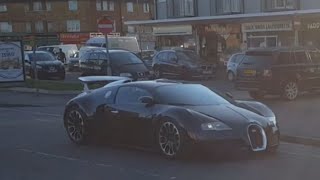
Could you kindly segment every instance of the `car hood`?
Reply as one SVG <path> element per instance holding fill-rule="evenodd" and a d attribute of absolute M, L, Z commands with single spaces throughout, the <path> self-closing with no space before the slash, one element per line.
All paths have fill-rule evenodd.
<path fill-rule="evenodd" d="M 129 64 L 118 66 L 117 68 L 120 72 L 121 73 L 131 73 L 144 72 L 148 71 L 147 66 L 146 68 L 145 64 L 141 63 L 142 64 Z"/>
<path fill-rule="evenodd" d="M 251 123 L 257 123 L 263 126 L 264 127 L 268 125 L 268 120 L 264 117 L 255 113 L 240 107 L 238 107 L 232 104 L 223 104 L 221 105 L 197 106 L 187 106 L 188 109 L 201 113 L 210 117 L 212 117 L 224 123 L 234 129 L 237 128 L 241 128 L 241 129 Z"/>
<path fill-rule="evenodd" d="M 51 65 L 58 66 L 63 64 L 59 61 L 37 61 L 37 65 L 46 66 L 51 66 L 49 65 L 53 66 Z"/>

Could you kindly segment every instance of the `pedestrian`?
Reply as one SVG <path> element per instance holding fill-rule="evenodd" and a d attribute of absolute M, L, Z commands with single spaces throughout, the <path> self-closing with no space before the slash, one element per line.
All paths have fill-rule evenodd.
<path fill-rule="evenodd" d="M 57 59 L 64 63 L 66 62 L 66 56 L 64 52 L 63 52 L 61 48 L 60 47 L 57 57 Z"/>

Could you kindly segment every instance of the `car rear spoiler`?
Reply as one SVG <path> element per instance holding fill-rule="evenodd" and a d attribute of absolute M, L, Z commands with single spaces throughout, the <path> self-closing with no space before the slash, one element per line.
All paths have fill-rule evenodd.
<path fill-rule="evenodd" d="M 116 82 L 118 81 L 122 81 L 122 82 L 126 81 L 131 80 L 131 79 L 127 77 L 113 76 L 88 76 L 84 77 L 80 77 L 78 78 L 84 86 L 84 87 L 83 91 L 86 92 L 90 91 L 89 84 L 100 83 L 104 83 L 106 85 L 110 83 Z"/>

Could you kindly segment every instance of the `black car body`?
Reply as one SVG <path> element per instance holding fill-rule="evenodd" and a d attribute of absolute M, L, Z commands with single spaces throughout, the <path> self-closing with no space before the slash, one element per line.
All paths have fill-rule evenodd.
<path fill-rule="evenodd" d="M 68 70 L 71 71 L 78 71 L 79 69 L 79 51 L 77 52 L 72 56 L 71 56 L 67 65 L 68 66 Z"/>
<path fill-rule="evenodd" d="M 148 69 L 143 62 L 138 56 L 131 52 L 124 50 L 109 50 L 110 61 L 108 61 L 107 52 L 100 50 L 92 50 L 85 53 L 81 56 L 79 61 L 80 67 L 81 72 L 85 75 L 107 75 L 108 67 L 110 67 L 113 76 L 122 76 L 129 77 L 140 80 L 144 80 L 152 78 L 152 73 Z"/>
<path fill-rule="evenodd" d="M 54 56 L 48 52 L 44 51 L 36 51 L 35 54 L 35 58 L 33 52 L 29 51 L 24 53 L 25 55 L 25 68 L 26 74 L 34 78 L 36 70 L 37 70 L 37 77 L 40 79 L 53 79 L 51 78 L 65 79 L 65 70 L 64 65 L 61 61 L 56 60 Z M 36 61 L 36 65 L 35 64 L 34 66 L 34 61 Z M 36 67 L 36 69 L 35 70 L 35 65 Z"/>
<path fill-rule="evenodd" d="M 237 69 L 237 73 L 236 88 L 240 90 L 247 90 L 253 98 L 260 98 L 267 94 L 278 94 L 283 95 L 283 97 L 289 100 L 294 100 L 300 91 L 307 91 L 320 88 L 320 51 L 315 49 L 293 48 L 269 48 L 267 49 L 262 49 L 250 50 L 246 52 L 244 57 Z"/>
<path fill-rule="evenodd" d="M 155 76 L 158 78 L 165 76 L 176 76 L 184 78 L 210 78 L 215 77 L 216 68 L 214 64 L 204 60 L 199 57 L 195 52 L 188 50 L 164 50 L 159 52 L 154 56 L 153 61 L 153 68 Z"/>
<path fill-rule="evenodd" d="M 199 147 L 203 145 L 218 148 L 224 145 L 242 148 L 248 148 L 254 151 L 268 151 L 274 150 L 278 147 L 279 141 L 279 130 L 274 113 L 266 106 L 258 102 L 240 101 L 235 101 L 229 98 L 222 96 L 215 92 L 201 85 L 195 84 L 186 84 L 178 83 L 167 80 L 141 81 L 132 82 L 132 80 L 124 79 L 109 84 L 102 88 L 85 92 L 76 97 L 68 102 L 65 108 L 64 119 L 66 129 L 68 134 L 72 141 L 78 144 L 87 143 L 90 136 L 97 132 L 104 132 L 109 139 L 135 146 L 152 147 L 160 149 L 163 154 L 168 157 L 175 157 L 183 151 L 191 146 Z M 86 77 L 81 80 L 86 83 L 103 80 L 104 78 Z"/>

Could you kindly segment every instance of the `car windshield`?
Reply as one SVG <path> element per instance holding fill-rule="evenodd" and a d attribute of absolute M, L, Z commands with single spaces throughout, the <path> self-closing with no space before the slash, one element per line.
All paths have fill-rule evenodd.
<path fill-rule="evenodd" d="M 195 84 L 183 84 L 179 85 L 175 84 L 176 85 L 168 85 L 157 88 L 156 93 L 156 101 L 161 104 L 178 105 L 200 106 L 203 105 L 212 105 L 229 104 L 230 102 L 224 98 L 213 91 L 204 86 Z"/>
<path fill-rule="evenodd" d="M 143 64 L 142 60 L 140 59 L 134 54 L 130 52 L 112 52 L 114 53 L 110 53 L 110 59 L 112 60 L 111 62 L 112 64 L 117 66 L 133 64 Z"/>
<path fill-rule="evenodd" d="M 198 61 L 202 59 L 194 52 L 192 51 L 177 51 L 177 55 L 179 59 L 181 59 L 189 61 Z"/>
<path fill-rule="evenodd" d="M 35 57 L 33 53 L 29 53 L 31 54 L 28 54 L 30 60 L 33 61 L 35 59 L 37 61 L 53 61 L 55 60 L 54 56 L 49 53 L 36 53 Z"/>
<path fill-rule="evenodd" d="M 255 64 L 260 65 L 266 65 L 274 63 L 274 59 L 272 55 L 263 55 L 258 54 L 256 55 L 246 55 L 242 62 L 240 63 L 243 65 L 251 65 Z"/>

